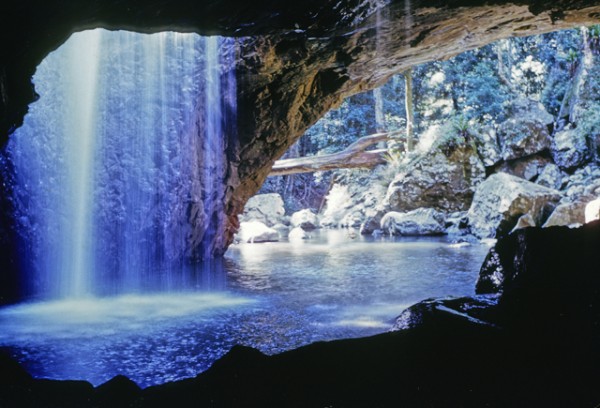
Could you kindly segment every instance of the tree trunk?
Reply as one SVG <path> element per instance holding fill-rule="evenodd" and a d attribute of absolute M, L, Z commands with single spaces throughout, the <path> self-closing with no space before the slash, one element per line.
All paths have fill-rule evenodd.
<path fill-rule="evenodd" d="M 349 168 L 371 168 L 377 165 L 386 163 L 385 155 L 388 149 L 366 150 L 369 147 L 377 143 L 388 140 L 398 132 L 391 132 L 389 133 L 379 133 L 372 135 L 363 137 L 359 139 L 342 151 L 332 154 L 279 160 L 275 162 L 269 176 L 277 176 L 311 172 Z"/>
<path fill-rule="evenodd" d="M 414 147 L 413 128 L 414 120 L 413 97 L 413 89 L 412 72 L 412 68 L 404 72 L 405 84 L 405 99 L 406 121 L 406 151 L 411 152 Z"/>
<path fill-rule="evenodd" d="M 378 133 L 382 133 L 387 131 L 385 124 L 384 110 L 383 106 L 384 103 L 383 99 L 382 90 L 380 87 L 373 89 L 374 104 L 375 112 L 375 131 Z M 386 147 L 384 142 L 378 142 L 377 148 L 383 149 Z"/>
<path fill-rule="evenodd" d="M 498 75 L 501 82 L 508 87 L 511 91 L 515 91 L 514 87 L 511 80 L 512 64 L 512 48 L 510 40 L 506 39 L 497 42 L 496 48 L 496 52 L 498 64 Z"/>
<path fill-rule="evenodd" d="M 375 112 L 375 121 L 376 129 L 375 129 L 377 133 L 381 133 L 386 131 L 385 126 L 385 122 L 383 104 L 383 99 L 382 92 L 381 88 L 374 88 L 373 91 L 374 102 Z"/>
<path fill-rule="evenodd" d="M 571 123 L 575 121 L 575 118 L 573 117 L 574 109 L 578 102 L 582 84 L 584 83 L 590 68 L 593 63 L 593 56 L 588 41 L 588 27 L 582 27 L 582 57 L 579 61 L 572 80 L 565 93 L 558 116 L 559 122 L 558 130 L 562 129 L 567 123 Z"/>

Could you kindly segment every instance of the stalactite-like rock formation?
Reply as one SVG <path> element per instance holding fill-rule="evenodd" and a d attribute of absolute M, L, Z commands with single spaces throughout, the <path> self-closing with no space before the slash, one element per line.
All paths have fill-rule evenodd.
<path fill-rule="evenodd" d="M 237 227 L 237 217 L 247 200 L 258 190 L 270 171 L 272 163 L 314 122 L 346 96 L 380 85 L 393 74 L 423 62 L 448 57 L 508 36 L 532 34 L 600 22 L 600 2 L 591 0 L 544 2 L 540 1 L 496 1 L 491 4 L 482 0 L 426 1 L 393 0 L 387 3 L 373 0 L 311 0 L 291 2 L 225 0 L 201 2 L 182 0 L 166 2 L 159 1 L 85 0 L 75 2 L 7 0 L 0 11 L 0 132 L 3 141 L 21 123 L 28 105 L 37 98 L 30 80 L 36 66 L 52 50 L 58 47 L 74 31 L 96 27 L 151 32 L 171 30 L 238 36 L 238 138 L 228 142 L 228 173 L 226 177 L 224 236 L 216 237 L 214 254 L 223 253 Z M 384 3 L 377 13 L 375 5 Z"/>

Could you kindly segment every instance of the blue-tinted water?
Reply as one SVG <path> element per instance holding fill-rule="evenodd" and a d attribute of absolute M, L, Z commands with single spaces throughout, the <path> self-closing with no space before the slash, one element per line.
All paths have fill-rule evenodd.
<path fill-rule="evenodd" d="M 192 269 L 165 293 L 159 291 L 102 298 L 91 298 L 23 304 L 0 309 L 0 345 L 7 348 L 37 377 L 60 379 L 84 379 L 98 385 L 118 374 L 125 374 L 143 387 L 193 376 L 204 370 L 236 344 L 252 346 L 271 354 L 317 341 L 370 335 L 388 330 L 393 319 L 407 306 L 427 297 L 472 294 L 479 268 L 488 249 L 486 245 L 456 246 L 441 238 L 408 239 L 386 238 L 378 241 L 361 237 L 350 239 L 345 231 L 314 232 L 312 240 L 295 244 L 288 243 L 244 244 L 231 247 L 223 260 L 202 265 Z"/>

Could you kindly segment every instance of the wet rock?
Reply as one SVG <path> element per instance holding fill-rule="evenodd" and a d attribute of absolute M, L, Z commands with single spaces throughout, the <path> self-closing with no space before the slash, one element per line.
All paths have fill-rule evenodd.
<path fill-rule="evenodd" d="M 283 200 L 279 194 L 275 193 L 268 194 L 262 194 L 256 195 L 249 199 L 244 208 L 244 213 L 239 218 L 240 222 L 251 221 L 259 221 L 270 227 L 285 221 L 285 212 Z"/>
<path fill-rule="evenodd" d="M 237 235 L 238 240 L 243 243 L 252 243 L 271 242 L 279 240 L 279 233 L 275 229 L 268 227 L 263 223 L 259 221 L 240 222 L 240 229 Z"/>
<path fill-rule="evenodd" d="M 591 157 L 591 153 L 588 148 L 586 138 L 578 129 L 571 129 L 558 132 L 555 134 L 552 144 L 552 156 L 556 164 L 563 170 L 567 170 L 579 167 L 590 161 Z"/>
<path fill-rule="evenodd" d="M 367 216 L 361 225 L 359 230 L 361 235 L 372 235 L 376 231 L 381 231 L 381 221 L 386 212 L 383 210 L 374 212 L 372 215 Z"/>
<path fill-rule="evenodd" d="M 464 320 L 470 323 L 494 327 L 494 324 L 486 320 L 486 311 L 497 304 L 497 296 L 483 296 L 457 298 L 453 297 L 429 299 L 420 302 L 404 310 L 395 320 L 391 331 L 415 329 L 424 325 L 434 324 L 441 319 L 449 319 Z"/>
<path fill-rule="evenodd" d="M 407 213 L 389 212 L 381 219 L 381 229 L 390 235 L 405 235 L 409 236 L 430 235 L 440 235 L 445 233 L 445 218 L 443 214 L 433 209 L 417 209 Z"/>
<path fill-rule="evenodd" d="M 471 231 L 480 238 L 487 238 L 500 236 L 509 232 L 513 229 L 520 217 L 529 213 L 537 225 L 541 225 L 561 198 L 560 192 L 525 180 L 505 173 L 497 173 L 492 175 L 478 187 L 471 207 L 468 214 Z"/>
<path fill-rule="evenodd" d="M 307 231 L 311 231 L 319 227 L 319 223 L 317 215 L 308 209 L 304 209 L 294 213 L 291 217 L 290 222 L 294 228 L 299 227 Z"/>
<path fill-rule="evenodd" d="M 446 219 L 445 223 L 445 227 L 448 234 L 457 235 L 463 235 L 468 233 L 468 225 L 469 223 L 467 213 L 466 211 L 462 211 L 449 214 Z"/>

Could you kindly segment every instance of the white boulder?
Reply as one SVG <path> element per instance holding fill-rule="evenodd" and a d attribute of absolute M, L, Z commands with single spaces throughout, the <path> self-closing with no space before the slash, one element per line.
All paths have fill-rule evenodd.
<path fill-rule="evenodd" d="M 240 227 L 237 236 L 237 241 L 245 243 L 251 243 L 270 242 L 279 241 L 279 234 L 276 230 L 271 228 L 259 221 L 240 222 Z"/>

